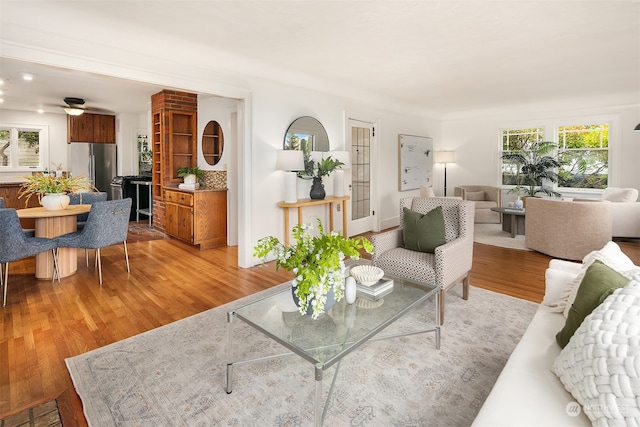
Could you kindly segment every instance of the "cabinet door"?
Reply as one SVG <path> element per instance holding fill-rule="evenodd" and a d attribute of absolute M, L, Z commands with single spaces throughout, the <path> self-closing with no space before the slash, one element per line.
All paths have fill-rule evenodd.
<path fill-rule="evenodd" d="M 107 115 L 94 115 L 94 142 L 99 143 L 115 143 L 115 116 Z"/>
<path fill-rule="evenodd" d="M 86 142 L 90 143 L 94 142 L 94 132 L 93 128 L 94 124 L 94 120 L 93 115 L 86 113 L 79 116 L 68 116 L 68 142 Z"/>
<path fill-rule="evenodd" d="M 177 219 L 178 217 L 178 227 L 177 234 L 180 239 L 190 242 L 193 242 L 193 209 L 190 207 L 182 206 L 178 206 Z"/>
<path fill-rule="evenodd" d="M 178 237 L 178 205 L 171 203 L 166 203 L 165 208 L 165 232 L 171 236 Z"/>

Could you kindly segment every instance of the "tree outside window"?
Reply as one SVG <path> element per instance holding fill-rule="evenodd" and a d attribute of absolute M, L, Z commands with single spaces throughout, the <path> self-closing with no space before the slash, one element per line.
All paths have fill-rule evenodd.
<path fill-rule="evenodd" d="M 586 188 L 605 189 L 608 185 L 609 128 L 607 124 L 599 124 L 597 125 L 588 125 L 566 126 L 558 128 L 558 144 L 559 148 L 558 159 L 562 165 L 558 173 L 560 177 L 560 186 L 568 188 Z"/>
<path fill-rule="evenodd" d="M 40 130 L 14 127 L 2 127 L 0 130 L 0 168 L 18 168 L 41 167 L 40 150 Z"/>
<path fill-rule="evenodd" d="M 532 151 L 532 148 L 544 140 L 544 133 L 543 128 L 527 128 L 523 129 L 506 129 L 502 131 L 502 155 L 517 152 L 523 152 L 528 153 Z M 502 185 L 511 185 L 515 186 L 520 184 L 518 174 L 519 166 L 516 162 L 510 161 L 506 159 L 502 159 L 501 167 Z M 542 185 L 542 183 L 537 183 L 537 185 Z"/>

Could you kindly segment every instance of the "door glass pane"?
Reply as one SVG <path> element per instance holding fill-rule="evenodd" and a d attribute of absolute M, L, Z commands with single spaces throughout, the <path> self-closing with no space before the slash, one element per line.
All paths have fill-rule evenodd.
<path fill-rule="evenodd" d="M 352 163 L 352 200 L 351 219 L 356 220 L 370 216 L 370 130 L 366 128 L 352 127 L 352 151 L 351 155 Z"/>

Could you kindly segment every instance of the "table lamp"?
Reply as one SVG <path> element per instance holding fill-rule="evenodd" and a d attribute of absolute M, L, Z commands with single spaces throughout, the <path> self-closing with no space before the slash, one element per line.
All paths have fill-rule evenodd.
<path fill-rule="evenodd" d="M 297 202 L 297 171 L 304 170 L 304 158 L 302 150 L 278 150 L 276 162 L 276 170 L 280 170 L 284 171 L 285 179 L 285 192 L 284 203 L 293 203 Z"/>
<path fill-rule="evenodd" d="M 332 159 L 345 163 L 337 169 L 333 171 L 333 184 L 334 186 L 333 195 L 337 197 L 341 197 L 345 195 L 344 182 L 344 170 L 351 169 L 350 154 L 348 151 L 331 151 L 330 154 Z"/>

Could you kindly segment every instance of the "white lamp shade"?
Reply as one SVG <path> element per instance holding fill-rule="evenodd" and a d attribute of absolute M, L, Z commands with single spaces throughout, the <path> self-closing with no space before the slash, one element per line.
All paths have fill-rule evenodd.
<path fill-rule="evenodd" d="M 278 150 L 277 154 L 276 165 L 276 170 L 293 171 L 300 171 L 305 169 L 304 164 L 304 158 L 303 151 L 299 150 Z"/>
<path fill-rule="evenodd" d="M 344 163 L 340 168 L 344 170 L 350 169 L 351 167 L 350 154 L 348 151 L 332 151 L 329 153 L 334 160 Z"/>
<path fill-rule="evenodd" d="M 437 163 L 455 163 L 455 152 L 453 151 L 437 151 L 435 152 L 434 161 Z"/>

